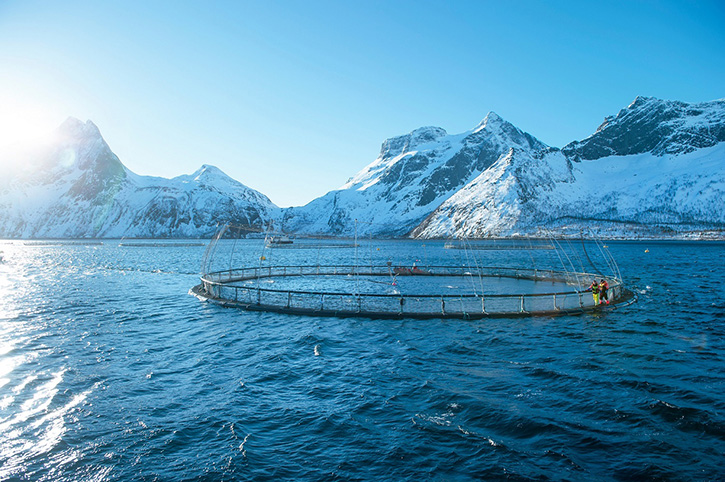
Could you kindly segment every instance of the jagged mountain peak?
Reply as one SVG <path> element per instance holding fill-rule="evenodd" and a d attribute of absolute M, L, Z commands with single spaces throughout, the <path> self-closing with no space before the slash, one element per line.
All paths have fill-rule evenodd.
<path fill-rule="evenodd" d="M 217 167 L 209 164 L 202 164 L 202 166 L 190 176 L 195 180 L 206 180 L 212 178 L 216 178 L 220 177 L 225 178 L 229 178 L 229 176 Z"/>
<path fill-rule="evenodd" d="M 125 167 L 103 139 L 97 126 L 92 122 L 69 118 L 57 130 L 48 145 L 28 159 L 16 159 L 27 169 L 8 178 L 7 186 L 0 190 L 0 237 L 106 237 L 139 236 L 145 237 L 210 236 L 220 223 L 263 225 L 277 208 L 266 196 L 234 180 L 215 167 L 204 163 L 194 174 L 171 179 L 137 175 Z"/>
<path fill-rule="evenodd" d="M 17 166 L 9 175 L 17 182 L 28 183 L 32 185 L 44 185 L 57 184 L 62 178 L 69 182 L 73 179 L 74 187 L 73 192 L 80 195 L 95 191 L 94 184 L 105 182 L 109 179 L 122 179 L 125 175 L 125 168 L 104 140 L 97 126 L 90 119 L 84 122 L 74 117 L 69 117 L 43 141 L 16 152 L 13 164 Z"/>
<path fill-rule="evenodd" d="M 370 223 L 370 230 L 380 234 L 402 235 L 417 225 L 434 209 L 460 189 L 478 176 L 514 147 L 530 155 L 548 146 L 503 119 L 491 111 L 476 129 L 449 136 L 445 130 L 437 127 L 423 127 L 405 135 L 386 140 L 377 159 L 366 167 L 339 189 L 301 208 L 286 212 L 285 221 L 291 229 L 306 232 L 322 233 L 326 230 L 338 233 L 350 233 L 354 227 L 350 222 L 354 219 Z M 375 221 L 383 216 L 396 220 L 381 227 Z"/>
<path fill-rule="evenodd" d="M 662 102 L 662 100 L 652 96 L 644 96 L 638 95 L 627 107 L 627 109 L 632 109 L 639 108 L 648 104 Z"/>
<path fill-rule="evenodd" d="M 74 117 L 68 117 L 57 129 L 56 133 L 61 136 L 72 139 L 85 138 L 102 138 L 99 128 L 90 120 L 84 122 Z"/>
<path fill-rule="evenodd" d="M 172 179 L 187 183 L 212 184 L 219 182 L 239 184 L 238 182 L 230 177 L 220 169 L 215 166 L 208 164 L 202 164 L 198 169 L 191 174 L 186 174 L 178 176 Z"/>
<path fill-rule="evenodd" d="M 379 159 L 386 158 L 395 157 L 414 150 L 419 146 L 423 144 L 429 143 L 446 136 L 447 132 L 443 128 L 432 126 L 426 126 L 414 130 L 407 134 L 386 139 L 383 143 L 378 157 Z"/>
<path fill-rule="evenodd" d="M 473 132 L 477 132 L 483 129 L 501 125 L 508 122 L 502 118 L 492 110 L 486 116 L 473 130 Z"/>
<path fill-rule="evenodd" d="M 657 156 L 686 154 L 700 148 L 711 147 L 725 140 L 725 101 L 721 100 L 699 103 L 689 103 L 680 101 L 664 100 L 653 97 L 638 96 L 631 104 L 613 116 L 606 117 L 595 133 L 582 141 L 575 141 L 561 149 L 575 161 L 593 160 L 611 156 L 620 156 L 647 153 L 651 153 Z"/>
<path fill-rule="evenodd" d="M 469 137 L 472 139 L 479 139 L 485 137 L 489 138 L 491 143 L 501 146 L 504 150 L 509 146 L 515 146 L 530 150 L 540 150 L 548 148 L 548 146 L 531 135 L 523 131 L 491 110 L 487 115 L 471 132 Z"/>

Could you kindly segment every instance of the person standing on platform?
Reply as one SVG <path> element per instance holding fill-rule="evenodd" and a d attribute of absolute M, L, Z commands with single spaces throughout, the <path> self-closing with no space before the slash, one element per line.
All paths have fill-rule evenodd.
<path fill-rule="evenodd" d="M 595 307 L 599 305 L 599 299 L 600 287 L 599 283 L 595 279 L 591 284 L 586 290 L 587 291 L 591 291 L 593 296 L 594 303 Z"/>
<path fill-rule="evenodd" d="M 599 292 L 600 304 L 609 304 L 608 293 L 608 289 L 609 287 L 607 282 L 605 279 L 601 279 L 601 281 L 599 285 Z"/>

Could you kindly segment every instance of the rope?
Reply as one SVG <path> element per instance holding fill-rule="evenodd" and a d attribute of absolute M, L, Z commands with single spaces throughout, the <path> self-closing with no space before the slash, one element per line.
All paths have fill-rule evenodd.
<path fill-rule="evenodd" d="M 468 249 L 466 244 L 467 240 L 466 238 L 463 238 L 464 253 L 466 258 L 466 265 L 468 268 L 468 272 L 467 270 L 468 277 L 471 283 L 472 290 L 476 296 L 478 294 L 477 293 L 471 270 L 470 262 L 468 254 Z"/>

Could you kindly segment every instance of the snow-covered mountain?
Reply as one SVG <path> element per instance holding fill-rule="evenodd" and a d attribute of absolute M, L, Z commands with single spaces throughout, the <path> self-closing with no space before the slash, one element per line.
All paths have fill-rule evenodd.
<path fill-rule="evenodd" d="M 712 147 L 725 140 L 725 100 L 720 100 L 702 103 L 687 103 L 640 96 L 615 116 L 607 117 L 594 134 L 582 141 L 573 142 L 562 149 L 568 156 L 576 160 L 595 160 L 611 156 L 625 156 L 637 154 L 648 153 L 658 157 L 691 153 L 699 149 Z"/>
<path fill-rule="evenodd" d="M 660 235 L 696 230 L 722 230 L 725 226 L 725 151 L 725 100 L 696 104 L 639 97 L 615 116 L 608 117 L 592 136 L 559 149 L 551 148 L 492 113 L 471 131 L 449 136 L 442 128 L 426 127 L 384 142 L 378 158 L 341 187 L 302 207 L 284 210 L 283 223 L 287 230 L 318 234 L 365 234 L 424 237 L 471 237 L 506 236 L 592 229 L 615 236 L 632 236 L 646 231 Z"/>
<path fill-rule="evenodd" d="M 169 179 L 141 176 L 129 171 L 113 153 L 93 123 L 70 119 L 57 130 L 55 140 L 30 152 L 16 152 L 6 165 L 15 167 L 0 178 L 0 237 L 208 237 L 224 222 L 261 226 L 272 220 L 285 231 L 310 234 L 436 237 L 499 237 L 592 229 L 618 238 L 645 235 L 666 236 L 698 231 L 711 231 L 723 238 L 725 231 L 725 100 L 694 104 L 639 97 L 632 104 L 605 120 L 592 136 L 559 149 L 548 146 L 492 113 L 472 130 L 451 136 L 439 127 L 424 127 L 383 142 L 378 158 L 339 188 L 301 207 L 279 209 L 265 196 L 230 178 L 213 166 L 203 165 L 196 173 Z"/>
<path fill-rule="evenodd" d="M 725 147 L 725 100 L 695 104 L 640 97 L 613 117 L 608 117 L 592 136 L 559 149 L 548 149 L 533 153 L 514 148 L 472 182 L 440 205 L 412 234 L 419 237 L 471 236 L 476 237 L 536 234 L 542 230 L 553 231 L 591 229 L 613 236 L 635 236 L 643 234 L 669 235 L 691 231 L 722 231 L 725 227 Z"/>
<path fill-rule="evenodd" d="M 472 130 L 458 135 L 449 135 L 439 127 L 423 127 L 405 135 L 386 140 L 382 145 L 378 158 L 341 187 L 302 207 L 285 210 L 282 222 L 286 229 L 300 233 L 352 235 L 357 229 L 358 234 L 401 236 L 410 232 L 445 201 L 489 168 L 513 147 L 527 153 L 532 153 L 545 149 L 546 145 L 491 112 L 481 123 Z"/>
<path fill-rule="evenodd" d="M 169 179 L 137 175 L 126 168 L 111 150 L 94 124 L 70 118 L 56 131 L 52 140 L 31 152 L 16 153 L 8 164 L 16 167 L 0 181 L 0 237 L 145 237 L 208 237 L 214 233 L 218 224 L 229 223 L 263 225 L 278 208 L 265 196 L 230 178 L 217 168 L 205 165 L 193 174 Z"/>

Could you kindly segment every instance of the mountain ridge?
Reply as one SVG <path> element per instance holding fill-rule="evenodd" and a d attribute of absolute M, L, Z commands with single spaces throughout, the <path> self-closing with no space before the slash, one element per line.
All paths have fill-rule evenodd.
<path fill-rule="evenodd" d="M 95 123 L 69 118 L 54 133 L 53 140 L 28 156 L 21 171 L 16 173 L 0 190 L 0 235 L 8 238 L 63 237 L 187 237 L 212 236 L 220 223 L 231 222 L 262 225 L 267 222 L 271 211 L 278 209 L 267 197 L 234 180 L 215 167 L 204 165 L 193 174 L 170 179 L 135 174 L 124 166 L 105 141 Z"/>
<path fill-rule="evenodd" d="M 368 235 L 398 237 L 502 237 L 540 234 L 545 231 L 557 234 L 593 228 L 610 237 L 640 236 L 649 229 L 667 236 L 684 235 L 691 231 L 710 231 L 725 238 L 725 209 L 721 201 L 725 191 L 725 99 L 695 104 L 640 96 L 613 116 L 607 116 L 592 135 L 559 148 L 550 147 L 491 111 L 473 129 L 454 135 L 439 127 L 427 126 L 383 141 L 378 156 L 343 185 L 301 207 L 279 208 L 266 196 L 238 182 L 213 165 L 204 164 L 192 174 L 183 174 L 170 179 L 138 175 L 127 169 L 109 147 L 94 122 L 69 118 L 56 130 L 53 143 L 36 148 L 18 164 L 23 167 L 0 183 L 0 237 L 209 237 L 219 224 L 230 222 L 261 227 L 271 222 L 287 232 L 314 235 Z"/>

